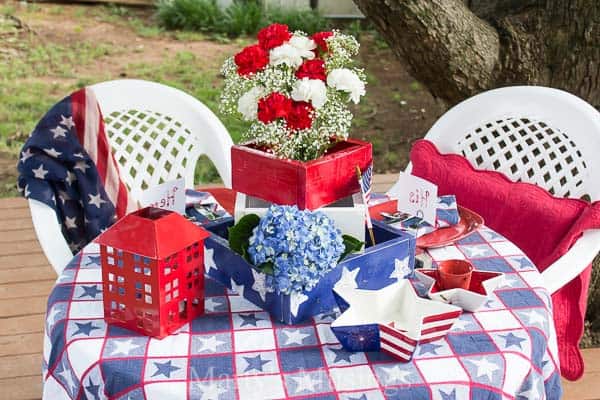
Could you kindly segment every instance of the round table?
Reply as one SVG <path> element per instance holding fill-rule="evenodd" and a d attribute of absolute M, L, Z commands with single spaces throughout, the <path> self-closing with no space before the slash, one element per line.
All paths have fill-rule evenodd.
<path fill-rule="evenodd" d="M 322 314 L 303 324 L 290 326 L 273 321 L 266 312 L 210 279 L 206 281 L 206 315 L 181 328 L 177 333 L 162 340 L 157 340 L 106 324 L 103 318 L 101 275 L 97 245 L 90 244 L 81 251 L 61 274 L 49 298 L 44 339 L 44 399 L 241 399 L 303 398 L 320 399 L 513 399 L 559 399 L 562 393 L 550 298 L 535 267 L 516 246 L 485 226 L 453 245 L 428 251 L 434 260 L 467 258 L 477 269 L 504 272 L 506 281 L 477 313 L 464 312 L 444 339 L 418 346 L 411 362 L 401 363 L 381 353 L 351 353 L 342 349 L 329 327 L 337 313 Z"/>

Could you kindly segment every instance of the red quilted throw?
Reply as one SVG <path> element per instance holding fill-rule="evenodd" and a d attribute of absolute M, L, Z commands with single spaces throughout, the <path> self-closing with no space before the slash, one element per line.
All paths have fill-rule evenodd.
<path fill-rule="evenodd" d="M 545 190 L 533 184 L 511 181 L 500 172 L 476 170 L 464 157 L 454 154 L 441 154 L 431 141 L 419 140 L 413 146 L 410 157 L 413 164 L 413 174 L 438 184 L 438 195 L 455 194 L 458 203 L 478 213 L 484 218 L 486 225 L 498 232 L 517 245 L 536 265 L 541 272 L 567 252 L 586 229 L 600 228 L 600 202 L 590 203 L 583 200 L 555 197 Z M 583 332 L 587 295 L 591 272 L 591 264 L 583 273 L 552 295 L 554 320 L 557 333 L 562 376 L 570 380 L 581 378 L 584 369 L 583 360 L 578 346 Z"/>

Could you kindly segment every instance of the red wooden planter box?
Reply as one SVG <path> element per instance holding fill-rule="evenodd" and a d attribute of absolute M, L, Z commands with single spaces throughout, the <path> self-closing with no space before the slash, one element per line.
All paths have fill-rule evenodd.
<path fill-rule="evenodd" d="M 277 204 L 296 205 L 301 209 L 314 209 L 327 205 L 361 190 L 357 179 L 355 169 L 358 165 L 363 172 L 372 162 L 372 147 L 371 143 L 353 139 L 349 139 L 335 145 L 323 156 L 318 159 L 306 162 L 282 159 L 253 147 L 252 144 L 234 145 L 231 150 L 232 168 L 232 186 L 235 191 L 244 193 Z"/>

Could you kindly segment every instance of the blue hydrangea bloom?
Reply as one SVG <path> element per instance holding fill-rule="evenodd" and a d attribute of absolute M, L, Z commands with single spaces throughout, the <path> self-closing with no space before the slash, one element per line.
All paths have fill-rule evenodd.
<path fill-rule="evenodd" d="M 274 274 L 267 277 L 267 283 L 277 291 L 284 294 L 313 289 L 324 275 L 335 267 L 339 258 L 344 250 L 344 246 L 341 232 L 327 215 L 319 211 L 300 210 L 295 206 L 284 206 L 272 205 L 253 232 L 249 240 L 248 253 L 253 264 L 258 265 L 268 262 L 273 264 Z"/>

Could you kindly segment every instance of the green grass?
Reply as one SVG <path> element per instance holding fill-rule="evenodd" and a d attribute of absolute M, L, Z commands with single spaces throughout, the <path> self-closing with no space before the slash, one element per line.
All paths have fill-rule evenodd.
<path fill-rule="evenodd" d="M 0 104 L 0 136 L 3 140 L 1 148 L 14 154 L 18 151 L 41 116 L 55 103 L 71 91 L 79 87 L 95 83 L 107 79 L 100 76 L 81 77 L 73 84 L 34 82 L 4 81 L 0 87 L 0 96 L 3 100 Z M 161 64 L 132 63 L 126 67 L 127 77 L 144 79 L 159 82 L 185 91 L 198 99 L 215 112 L 217 112 L 221 86 L 221 81 L 217 76 L 216 71 L 198 72 L 205 70 L 202 59 L 191 52 L 177 52 L 174 57 L 166 58 Z M 218 181 L 218 175 L 208 159 L 201 159 L 197 168 L 197 181 L 212 182 Z M 238 141 L 243 131 L 247 129 L 247 125 L 239 119 L 227 116 L 219 115 L 220 119 L 228 129 L 234 141 Z M 40 72 L 34 68 L 28 72 Z"/>
<path fill-rule="evenodd" d="M 165 32 L 163 28 L 158 25 L 152 18 L 142 18 L 130 8 L 111 4 L 102 6 L 100 5 L 93 7 L 84 7 L 78 8 L 75 12 L 75 16 L 82 19 L 82 21 L 89 21 L 90 18 L 94 18 L 99 21 L 125 28 L 131 28 L 139 37 L 154 38 L 162 36 Z"/>
<path fill-rule="evenodd" d="M 77 42 L 61 44 L 39 42 L 35 36 L 17 32 L 12 36 L 13 27 L 8 23 L 1 23 L 0 32 L 11 32 L 8 42 L 10 46 L 9 56 L 0 60 L 0 151 L 7 152 L 15 157 L 37 122 L 49 108 L 64 96 L 78 88 L 115 77 L 107 76 L 101 71 L 86 75 L 86 66 L 97 60 L 116 55 L 121 51 L 108 45 L 85 42 Z M 190 52 L 184 51 L 171 56 L 165 56 L 161 63 L 133 63 L 124 67 L 128 77 L 144 79 L 160 82 L 180 89 L 197 98 L 216 113 L 222 81 L 218 76 L 217 66 L 209 68 L 202 58 Z M 103 15 L 113 18 L 127 19 L 127 24 L 140 36 L 154 36 L 162 32 L 161 28 L 144 25 L 139 19 L 130 17 L 118 7 L 114 9 L 103 7 Z M 208 182 L 218 181 L 218 174 L 208 159 L 200 159 L 197 170 L 197 180 Z M 236 118 L 219 116 L 230 132 L 234 140 L 238 140 L 246 125 Z M 0 183 L 0 195 L 15 195 L 12 189 L 13 183 Z M 199 40 L 198 34 L 189 34 L 184 40 Z M 3 15 L 15 12 L 12 8 L 2 7 Z M 81 73 L 73 72 L 76 65 Z M 10 188 L 4 188 L 7 184 Z"/>
<path fill-rule="evenodd" d="M 27 137 L 37 121 L 50 107 L 60 99 L 53 96 L 62 96 L 61 90 L 65 87 L 58 84 L 51 84 L 39 82 L 31 82 L 25 83 L 19 82 L 15 82 L 11 84 L 4 84 L 0 86 L 0 98 L 2 98 L 2 102 L 0 102 L 0 135 L 4 140 L 4 145 L 10 148 L 21 145 L 23 140 Z"/>
<path fill-rule="evenodd" d="M 0 5 L 0 15 L 14 15 L 14 14 L 16 10 L 14 6 L 10 4 L 2 4 L 4 5 Z"/>
<path fill-rule="evenodd" d="M 138 36 L 142 37 L 151 38 L 158 38 L 164 34 L 164 29 L 158 26 L 154 25 L 149 25 L 137 18 L 129 18 L 129 26 L 136 32 Z"/>
<path fill-rule="evenodd" d="M 62 45 L 51 43 L 34 45 L 18 43 L 13 47 L 16 54 L 0 65 L 0 82 L 7 84 L 16 79 L 24 78 L 39 77 L 74 78 L 73 66 L 89 64 L 97 58 L 118 54 L 110 45 L 84 42 L 68 45 Z"/>
<path fill-rule="evenodd" d="M 0 52 L 0 151 L 11 154 L 16 160 L 18 152 L 40 118 L 59 100 L 78 88 L 109 79 L 117 79 L 99 70 L 87 74 L 85 66 L 106 58 L 121 54 L 123 50 L 106 44 L 76 41 L 57 44 L 16 29 L 13 21 L 2 16 L 9 15 L 27 16 L 33 19 L 46 17 L 36 14 L 40 9 L 28 5 L 20 5 L 18 9 L 11 5 L 0 5 L 0 33 L 8 46 L 8 52 Z M 186 50 L 172 55 L 166 55 L 160 63 L 133 62 L 123 68 L 127 77 L 151 80 L 181 89 L 197 98 L 215 112 L 217 112 L 222 81 L 217 73 L 219 65 L 207 66 L 203 58 Z M 183 41 L 207 40 L 207 35 L 193 31 L 165 33 L 163 28 L 133 9 L 111 5 L 107 6 L 69 8 L 69 17 L 75 24 L 75 33 L 84 29 L 94 20 L 132 29 L 135 37 L 157 37 L 164 35 Z M 202 158 L 197 166 L 197 179 L 209 182 L 218 181 L 218 174 L 208 159 Z M 247 125 L 236 118 L 219 115 L 234 140 L 238 140 L 243 130 L 247 129 Z M 61 6 L 45 6 L 45 13 L 55 19 L 66 10 Z M 4 182 L 0 182 L 0 195 L 15 195 L 12 190 L 14 182 L 9 182 L 6 190 Z M 234 16 L 232 9 L 231 18 L 237 18 L 240 24 L 244 21 L 241 15 Z M 234 40 L 243 44 L 249 40 L 244 36 Z M 221 40 L 233 41 L 224 36 Z"/>
<path fill-rule="evenodd" d="M 74 86 L 61 82 L 75 78 L 74 66 L 86 65 L 99 58 L 110 56 L 117 53 L 109 46 L 104 44 L 97 44 L 82 42 L 69 45 L 59 45 L 51 43 L 35 43 L 34 38 L 26 34 L 8 38 L 8 55 L 0 63 L 0 132 L 0 148 L 5 151 L 16 152 L 38 120 L 48 108 L 71 90 Z"/>

